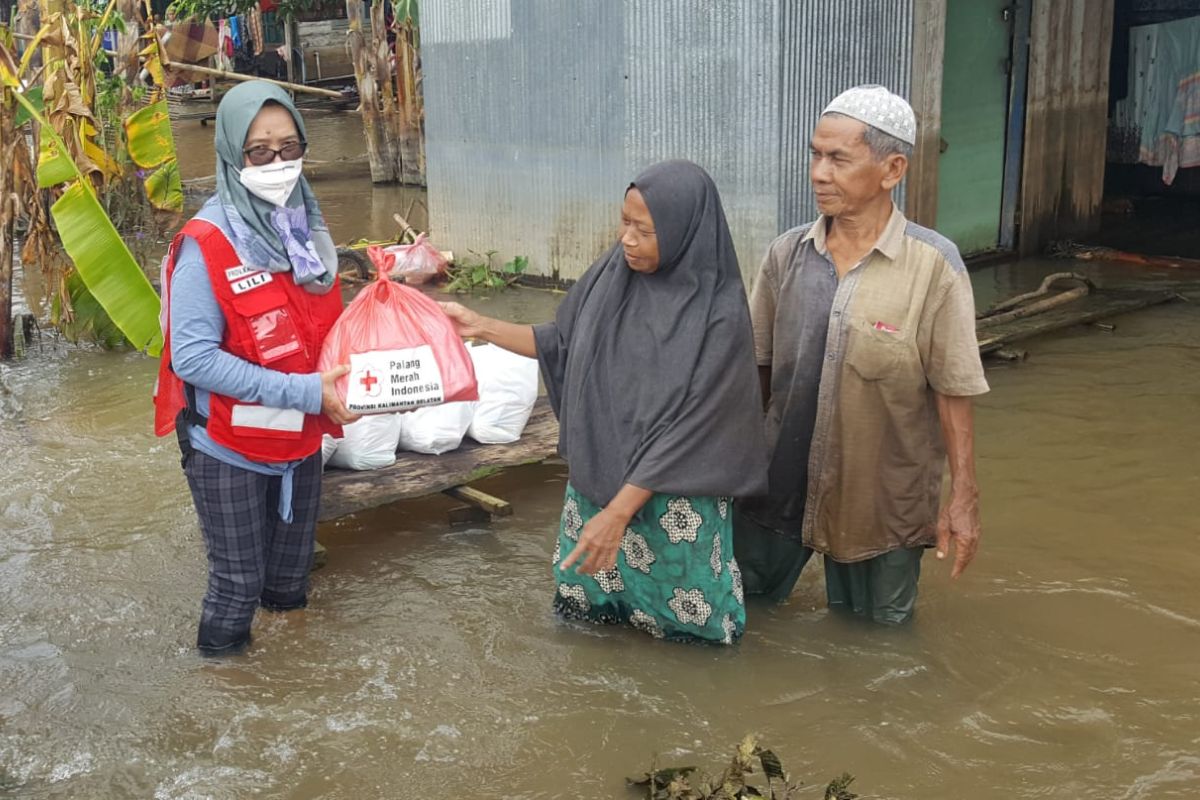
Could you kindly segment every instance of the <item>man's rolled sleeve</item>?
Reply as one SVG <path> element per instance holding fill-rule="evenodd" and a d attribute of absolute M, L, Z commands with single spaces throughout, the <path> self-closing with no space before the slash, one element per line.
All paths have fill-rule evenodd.
<path fill-rule="evenodd" d="M 940 300 L 935 305 L 928 325 L 923 327 L 930 332 L 925 346 L 925 370 L 929 385 L 938 393 L 948 396 L 974 396 L 986 393 L 989 389 L 984 373 L 977 340 L 974 299 L 969 277 L 965 270 L 951 272 L 947 279 L 947 286 Z"/>

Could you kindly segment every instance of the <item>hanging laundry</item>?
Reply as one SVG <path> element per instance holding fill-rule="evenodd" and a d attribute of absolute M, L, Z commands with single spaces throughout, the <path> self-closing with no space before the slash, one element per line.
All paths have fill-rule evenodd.
<path fill-rule="evenodd" d="M 1116 104 L 1110 126 L 1109 159 L 1122 163 L 1138 163 L 1163 167 L 1163 182 L 1171 185 L 1179 168 L 1200 166 L 1200 15 L 1165 23 L 1130 28 L 1129 88 L 1127 97 Z"/>

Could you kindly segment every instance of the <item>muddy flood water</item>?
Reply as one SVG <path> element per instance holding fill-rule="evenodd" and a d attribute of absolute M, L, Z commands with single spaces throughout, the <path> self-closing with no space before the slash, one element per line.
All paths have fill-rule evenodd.
<path fill-rule="evenodd" d="M 720 768 L 743 735 L 757 732 L 814 799 L 828 779 L 849 770 L 864 797 L 908 798 L 1157 800 L 1200 797 L 1200 456 L 1200 304 L 1178 302 L 1117 318 L 1115 332 L 1082 328 L 1028 342 L 1029 361 L 989 367 L 992 392 L 977 403 L 977 445 L 984 518 L 983 551 L 966 576 L 953 584 L 944 565 L 927 560 L 915 622 L 904 630 L 879 630 L 826 614 L 820 568 L 811 563 L 791 600 L 779 608 L 751 602 L 746 636 L 733 648 L 673 645 L 626 630 L 564 624 L 551 613 L 550 559 L 566 471 L 561 465 L 520 468 L 478 484 L 512 502 L 516 514 L 484 526 L 450 528 L 443 496 L 377 509 L 320 526 L 329 564 L 314 574 L 307 611 L 259 620 L 249 655 L 224 661 L 202 661 L 192 649 L 205 574 L 203 547 L 173 440 L 153 438 L 149 395 L 156 362 L 143 356 L 44 342 L 0 374 L 0 798 L 625 798 L 624 777 L 646 770 L 655 752 L 663 763 Z M 337 182 L 316 184 L 337 239 L 389 234 L 404 190 L 365 190 L 361 179 L 338 196 Z M 974 272 L 980 305 L 1035 285 L 1060 263 L 1029 261 Z M 470 302 L 519 322 L 546 319 L 560 296 L 524 289 Z M 1181 276 L 1087 266 L 1104 285 L 1157 285 Z M 1196 283 L 1182 290 L 1200 302 Z"/>

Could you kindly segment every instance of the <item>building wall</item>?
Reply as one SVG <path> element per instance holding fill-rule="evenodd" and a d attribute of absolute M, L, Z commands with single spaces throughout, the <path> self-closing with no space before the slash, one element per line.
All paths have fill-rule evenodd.
<path fill-rule="evenodd" d="M 321 78 L 353 75 L 353 67 L 347 51 L 348 20 L 342 18 L 313 21 L 297 22 L 297 39 L 304 52 L 306 73 L 310 81 L 317 78 L 317 67 L 316 54 L 319 54 Z M 369 19 L 365 19 L 364 23 L 369 29 Z"/>
<path fill-rule="evenodd" d="M 423 7 L 422 34 L 429 198 L 432 234 L 439 245 L 457 250 L 497 251 L 497 259 L 526 254 L 535 273 L 574 280 L 614 239 L 620 199 L 629 181 L 646 165 L 664 158 L 687 157 L 706 167 L 720 187 L 744 274 L 753 275 L 770 240 L 779 232 L 816 216 L 807 183 L 807 138 L 822 107 L 840 90 L 859 83 L 883 83 L 907 95 L 909 84 L 913 0 L 763 0 L 751 3 L 734 0 L 581 0 L 568 4 L 547 0 L 448 0 Z"/>
<path fill-rule="evenodd" d="M 1024 253 L 1035 253 L 1052 241 L 1084 236 L 1098 229 L 1103 192 L 1106 148 L 1108 83 L 1113 20 L 1113 0 L 1037 0 L 1033 5 L 1021 198 L 1020 250 Z"/>

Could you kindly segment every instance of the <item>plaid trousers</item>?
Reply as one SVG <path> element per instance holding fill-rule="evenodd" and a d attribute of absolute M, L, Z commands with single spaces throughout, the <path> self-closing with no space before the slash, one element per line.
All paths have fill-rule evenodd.
<path fill-rule="evenodd" d="M 255 610 L 259 605 L 272 611 L 304 607 L 313 554 L 321 486 L 322 464 L 319 452 L 298 465 L 293 476 L 293 522 L 285 523 L 277 512 L 282 477 L 261 474 L 233 466 L 198 451 L 191 451 L 184 468 L 194 501 L 206 545 L 208 564 L 208 586 L 203 600 L 199 634 L 199 646 L 217 650 L 247 643 Z"/>

